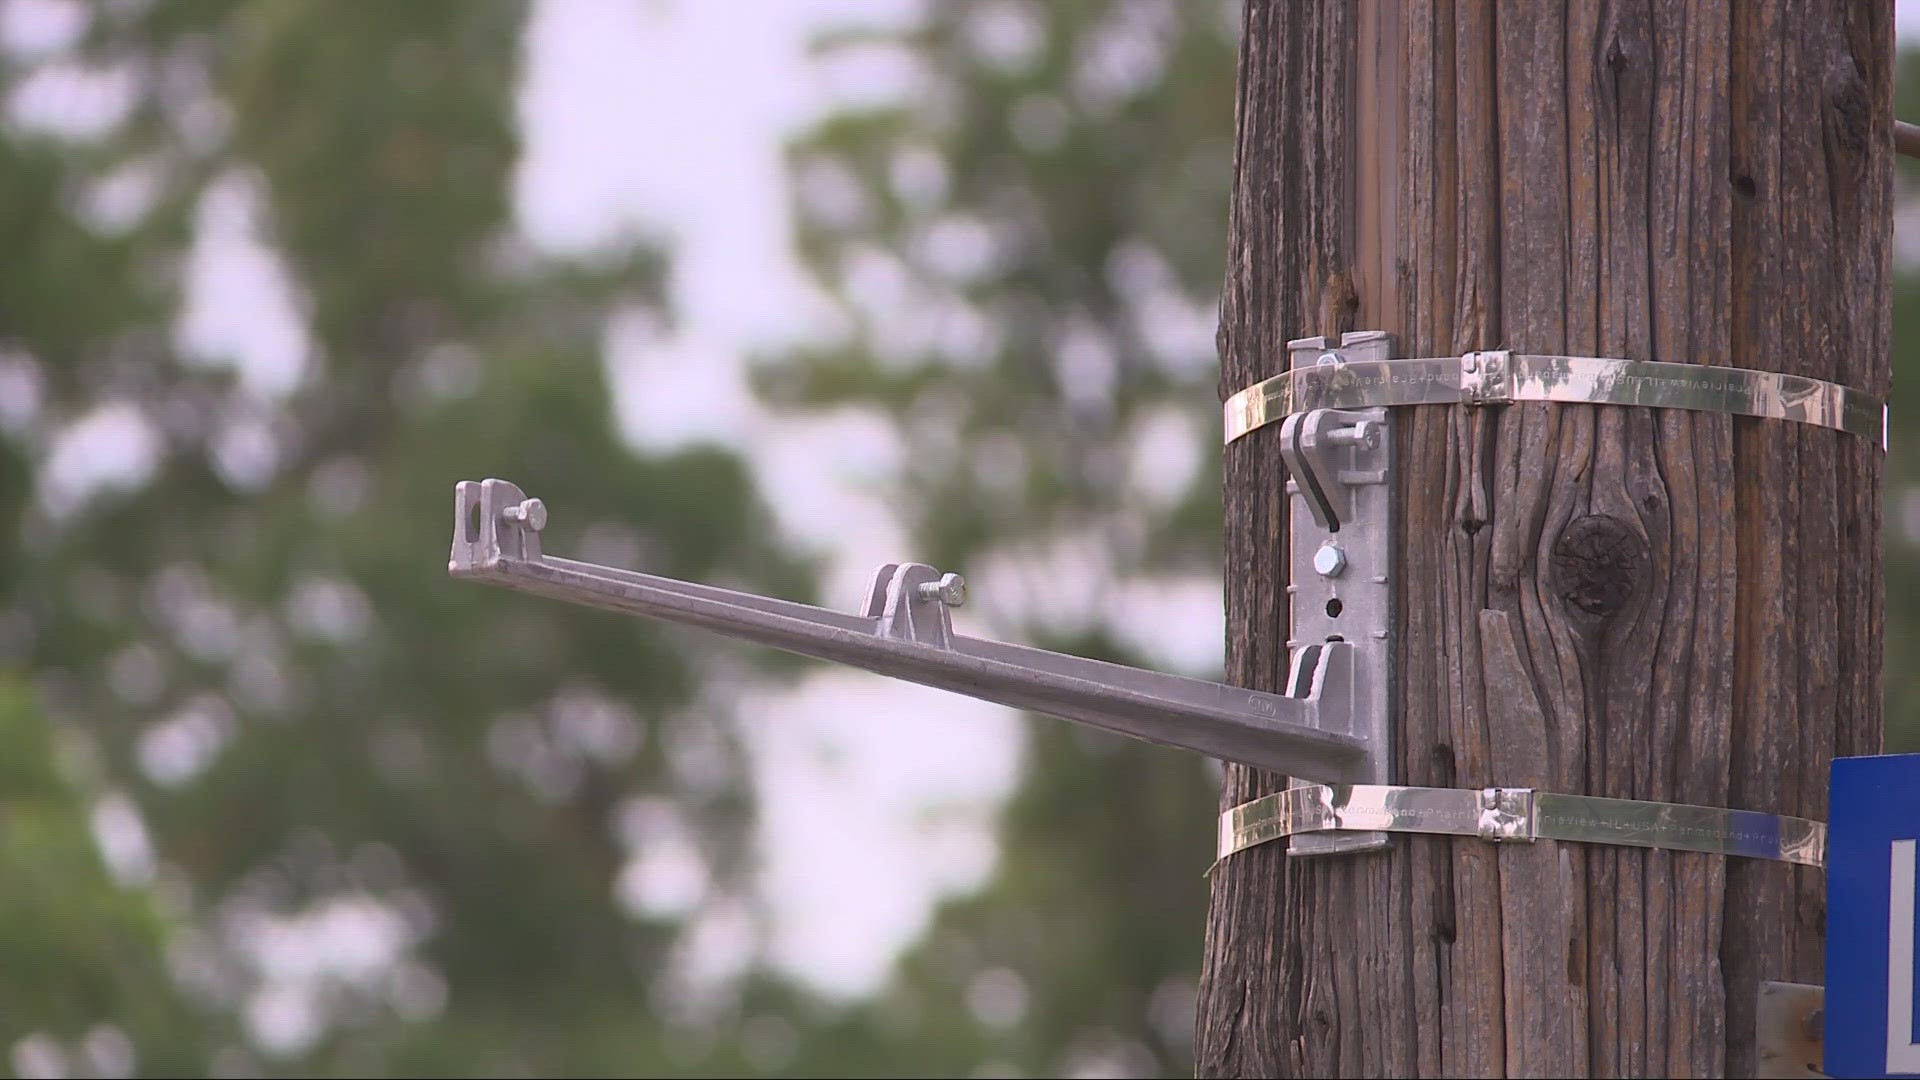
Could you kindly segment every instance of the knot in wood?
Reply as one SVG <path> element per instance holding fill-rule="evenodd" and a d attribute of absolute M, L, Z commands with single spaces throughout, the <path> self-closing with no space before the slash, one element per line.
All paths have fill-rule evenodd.
<path fill-rule="evenodd" d="M 1635 527 L 1620 519 L 1605 515 L 1586 515 L 1568 523 L 1553 547 L 1550 587 L 1573 612 L 1595 622 L 1610 619 L 1626 608 L 1643 585 L 1650 559 L 1646 541 Z"/>
<path fill-rule="evenodd" d="M 1853 63 L 1837 60 L 1829 65 L 1827 97 L 1828 101 L 1828 129 L 1837 148 L 1850 157 L 1860 157 L 1871 143 L 1870 135 L 1873 118 L 1873 101 L 1857 67 Z"/>
<path fill-rule="evenodd" d="M 1617 75 L 1627 67 L 1629 62 L 1628 52 L 1623 43 L 1617 35 L 1610 35 L 1607 40 L 1604 51 L 1604 62 L 1606 66 L 1613 74 Z"/>

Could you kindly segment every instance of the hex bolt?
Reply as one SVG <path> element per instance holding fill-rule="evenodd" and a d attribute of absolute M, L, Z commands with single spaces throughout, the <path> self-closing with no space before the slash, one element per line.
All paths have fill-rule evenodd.
<path fill-rule="evenodd" d="M 537 534 L 543 530 L 547 522 L 547 511 L 542 501 L 537 498 L 529 498 L 515 505 L 504 507 L 500 512 L 501 519 L 511 523 L 524 524 Z"/>
<path fill-rule="evenodd" d="M 917 594 L 921 600 L 935 602 L 951 607 L 958 607 L 964 604 L 966 597 L 966 583 L 961 575 L 954 573 L 945 573 L 938 582 L 922 582 L 917 587 Z"/>
<path fill-rule="evenodd" d="M 1374 446 L 1377 439 L 1378 425 L 1375 421 L 1362 420 L 1352 426 L 1332 429 L 1327 434 L 1326 438 L 1329 445 L 1344 446 L 1364 446 L 1370 448 Z"/>
<path fill-rule="evenodd" d="M 1324 543 L 1316 552 L 1313 559 L 1313 565 L 1316 572 L 1324 577 L 1331 578 L 1336 577 L 1343 573 L 1347 565 L 1347 559 L 1343 550 L 1337 545 L 1330 541 Z"/>

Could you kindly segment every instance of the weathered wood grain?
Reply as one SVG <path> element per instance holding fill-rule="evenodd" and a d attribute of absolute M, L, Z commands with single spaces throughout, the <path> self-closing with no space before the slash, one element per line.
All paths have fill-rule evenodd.
<path fill-rule="evenodd" d="M 1832 379 L 1886 394 L 1889 325 L 1891 16 L 1889 5 L 1743 0 L 1625 0 L 1588 4 L 1405 0 L 1360 14 L 1339 0 L 1248 0 L 1241 59 L 1233 217 L 1220 329 L 1223 395 L 1279 371 L 1289 337 L 1367 327 L 1394 331 L 1406 355 L 1500 348 L 1765 368 Z M 1843 434 L 1766 421 L 1643 409 L 1522 405 L 1493 411 L 1427 406 L 1397 415 L 1404 555 L 1399 594 L 1399 774 L 1405 783 L 1476 787 L 1499 784 L 1824 816 L 1827 761 L 1879 745 L 1879 450 Z M 1201 1075 L 1752 1075 L 1754 993 L 1760 980 L 1819 981 L 1822 911 L 1818 871 L 1698 855 L 1550 843 L 1496 848 L 1478 841 L 1400 837 L 1389 852 L 1289 864 L 1278 844 L 1237 855 L 1215 874 L 1195 1052 Z M 1226 451 L 1228 676 L 1245 685 L 1275 690 L 1285 666 L 1285 507 L 1275 431 L 1244 438 Z M 1222 796 L 1227 805 L 1273 791 L 1282 779 L 1234 767 Z M 1354 201 L 1383 171 L 1400 177 L 1394 200 Z M 1355 86 L 1356 75 L 1399 78 L 1394 89 Z"/>

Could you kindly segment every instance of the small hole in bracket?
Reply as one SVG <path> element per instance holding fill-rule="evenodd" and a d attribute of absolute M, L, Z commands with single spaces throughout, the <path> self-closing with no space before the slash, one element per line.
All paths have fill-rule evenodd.
<path fill-rule="evenodd" d="M 479 500 L 476 498 L 470 505 L 469 510 L 465 517 L 465 533 L 464 542 L 471 544 L 478 541 L 481 529 L 481 509 Z"/>
<path fill-rule="evenodd" d="M 1327 641 L 1330 642 L 1343 642 L 1346 640 L 1343 635 L 1334 634 L 1328 636 Z"/>
<path fill-rule="evenodd" d="M 1326 615 L 1330 618 L 1335 618 L 1339 617 L 1343 609 L 1343 602 L 1338 598 L 1334 598 L 1327 601 L 1325 608 Z"/>

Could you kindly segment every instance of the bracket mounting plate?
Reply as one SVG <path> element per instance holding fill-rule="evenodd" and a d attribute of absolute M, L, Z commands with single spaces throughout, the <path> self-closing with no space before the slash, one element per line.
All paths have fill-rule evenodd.
<path fill-rule="evenodd" d="M 1390 481 L 1393 461 L 1392 424 L 1385 407 L 1356 410 L 1317 409 L 1289 416 L 1281 435 L 1289 475 L 1290 653 L 1296 671 L 1330 641 L 1347 641 L 1352 662 L 1353 708 L 1340 716 L 1324 714 L 1316 719 L 1331 731 L 1369 741 L 1368 784 L 1392 784 L 1391 727 L 1393 585 L 1391 578 L 1396 526 Z M 1394 352 L 1391 335 L 1377 330 L 1345 333 L 1337 346 L 1322 336 L 1289 341 L 1292 368 L 1389 360 Z M 1343 853 L 1384 848 L 1391 840 L 1385 832 L 1331 832 L 1298 834 L 1289 839 L 1289 854 L 1302 856 Z"/>

